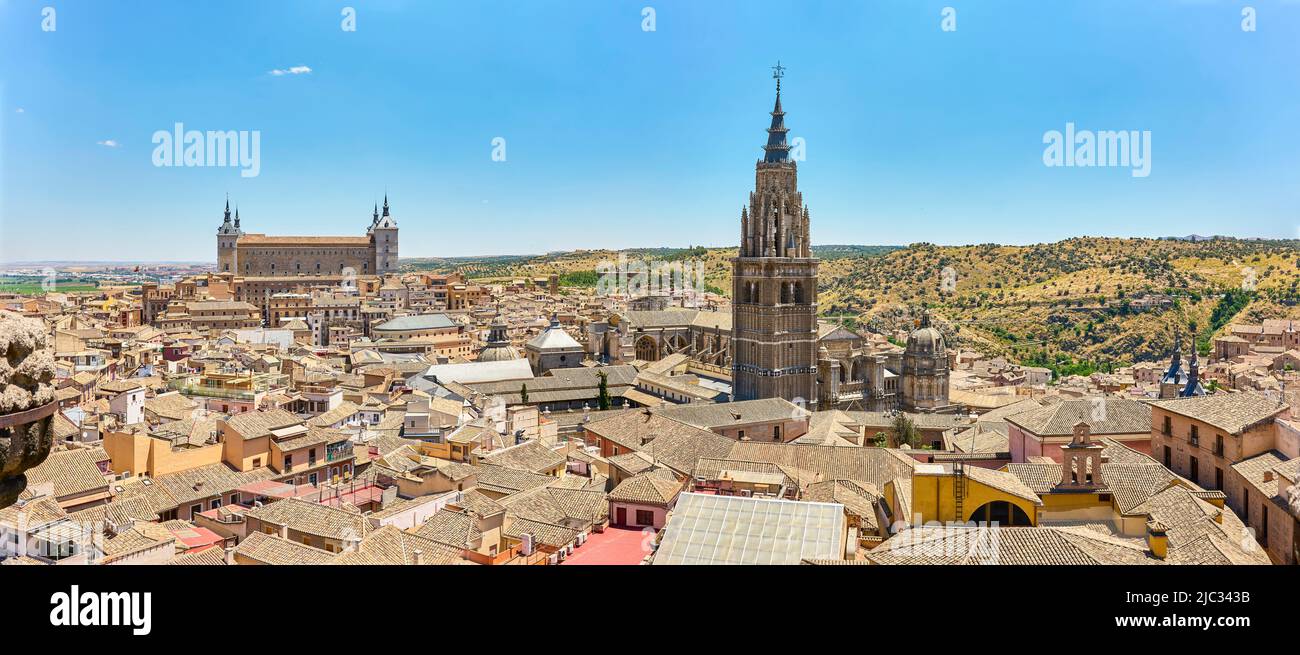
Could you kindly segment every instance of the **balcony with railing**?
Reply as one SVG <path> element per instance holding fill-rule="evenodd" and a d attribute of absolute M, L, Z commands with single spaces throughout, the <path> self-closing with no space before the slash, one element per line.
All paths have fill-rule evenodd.
<path fill-rule="evenodd" d="M 350 442 L 341 442 L 337 444 L 331 444 L 327 446 L 325 456 L 325 462 L 330 463 L 347 459 L 352 459 L 354 456 L 353 444 Z"/>

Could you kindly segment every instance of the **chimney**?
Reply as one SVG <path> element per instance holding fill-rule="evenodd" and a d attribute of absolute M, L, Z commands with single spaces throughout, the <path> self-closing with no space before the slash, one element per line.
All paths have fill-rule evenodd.
<path fill-rule="evenodd" d="M 419 565 L 423 564 L 423 557 L 422 550 L 416 548 L 413 552 L 413 562 L 415 565 Z"/>
<path fill-rule="evenodd" d="M 235 548 L 230 546 L 224 547 L 224 561 L 226 565 L 232 565 L 236 564 L 234 554 L 235 556 Z"/>
<path fill-rule="evenodd" d="M 288 540 L 288 524 L 283 525 L 279 526 L 279 537 L 283 539 Z"/>
<path fill-rule="evenodd" d="M 1263 482 L 1269 482 L 1273 481 L 1274 477 L 1274 473 L 1272 469 L 1266 470 L 1263 474 Z"/>
<path fill-rule="evenodd" d="M 1166 535 L 1167 529 L 1163 524 L 1153 519 L 1147 522 L 1147 543 L 1152 555 L 1158 559 L 1165 560 L 1167 555 L 1168 539 Z"/>

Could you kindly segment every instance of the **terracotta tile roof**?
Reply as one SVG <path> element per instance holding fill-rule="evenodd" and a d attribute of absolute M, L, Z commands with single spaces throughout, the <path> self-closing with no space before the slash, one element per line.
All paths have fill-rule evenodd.
<path fill-rule="evenodd" d="M 513 539 L 522 539 L 524 534 L 531 534 L 537 543 L 557 548 L 565 546 L 575 541 L 579 531 L 564 526 L 521 518 L 513 518 L 508 524 L 503 532 L 504 536 Z"/>
<path fill-rule="evenodd" d="M 176 556 L 166 563 L 169 565 L 225 565 L 225 553 L 222 547 L 211 547 L 198 552 L 188 552 Z"/>
<path fill-rule="evenodd" d="M 235 549 L 236 554 L 263 564 L 280 565 L 327 564 L 332 561 L 335 555 L 326 551 L 258 532 L 249 535 Z"/>
<path fill-rule="evenodd" d="M 1279 489 L 1279 479 L 1275 472 L 1271 477 L 1271 480 L 1265 480 L 1265 474 L 1284 464 L 1287 460 L 1284 454 L 1275 450 L 1271 450 L 1231 465 L 1240 476 L 1266 498 L 1272 498 L 1278 495 Z"/>
<path fill-rule="evenodd" d="M 461 549 L 476 549 L 483 535 L 478 527 L 478 519 L 467 513 L 443 509 L 432 516 L 414 532 L 417 536 Z"/>
<path fill-rule="evenodd" d="M 648 410 L 625 412 L 611 417 L 593 421 L 584 425 L 587 433 L 607 440 L 625 450 L 641 451 L 646 443 L 666 435 L 675 434 L 695 435 L 706 430 L 660 416 Z"/>
<path fill-rule="evenodd" d="M 361 539 L 371 531 L 369 520 L 360 514 L 294 498 L 285 498 L 247 511 L 245 515 L 276 526 L 287 525 L 291 530 L 344 541 L 350 538 Z"/>
<path fill-rule="evenodd" d="M 1290 407 L 1285 404 L 1281 404 L 1265 395 L 1251 392 L 1221 393 L 1208 396 L 1149 401 L 1152 406 L 1183 416 L 1206 423 L 1231 434 L 1238 434 L 1254 426 L 1269 420 Z"/>
<path fill-rule="evenodd" d="M 497 465 L 508 468 L 536 473 L 543 473 L 563 466 L 567 460 L 564 456 L 535 440 L 531 440 L 499 450 L 494 450 L 480 456 L 480 461 L 485 464 Z"/>
<path fill-rule="evenodd" d="M 100 490 L 107 491 L 109 484 L 97 464 L 95 454 L 89 449 L 75 449 L 71 450 L 51 452 L 44 462 L 26 472 L 29 487 L 50 483 L 55 498 L 63 498 Z"/>
<path fill-rule="evenodd" d="M 608 494 L 608 500 L 614 501 L 666 507 L 672 503 L 683 488 L 683 484 L 670 472 L 663 469 L 651 471 L 637 474 L 623 481 Z"/>
<path fill-rule="evenodd" d="M 654 465 L 651 458 L 648 454 L 641 452 L 629 452 L 623 454 L 611 456 L 608 459 L 609 464 L 631 475 L 633 475 L 652 468 Z"/>
<path fill-rule="evenodd" d="M 327 427 L 346 419 L 356 414 L 360 411 L 360 407 L 354 403 L 349 401 L 345 401 L 333 409 L 312 418 L 307 421 L 308 426 L 323 427 Z"/>
<path fill-rule="evenodd" d="M 868 560 L 882 565 L 936 564 L 959 565 L 996 564 L 1007 565 L 1035 565 L 1158 564 L 1141 543 L 1116 538 L 1088 528 L 1070 527 L 1006 527 L 981 528 L 948 526 L 932 526 L 906 530 L 893 536 L 867 554 Z"/>
<path fill-rule="evenodd" d="M 175 536 L 163 526 L 155 523 L 143 522 L 134 522 L 131 527 L 117 532 L 113 537 L 104 540 L 103 545 L 104 563 L 109 563 L 115 560 L 153 548 L 162 547 L 176 542 Z"/>
<path fill-rule="evenodd" d="M 540 474 L 488 464 L 478 466 L 477 479 L 477 485 L 482 488 L 500 493 L 511 494 L 552 484 L 558 479 L 552 476 Z"/>
<path fill-rule="evenodd" d="M 238 414 L 227 420 L 227 425 L 238 433 L 244 440 L 271 435 L 271 430 L 302 424 L 302 420 L 286 410 L 277 408 L 269 410 L 262 410 Z"/>
<path fill-rule="evenodd" d="M 1089 423 L 1091 435 L 1149 433 L 1151 429 L 1151 408 L 1147 404 L 1123 398 L 1103 397 L 1094 399 L 1065 400 L 1059 403 L 1016 413 L 1005 418 L 1006 421 L 1040 437 L 1061 437 L 1073 435 L 1073 426 L 1080 422 Z"/>
<path fill-rule="evenodd" d="M 21 524 L 27 529 L 33 529 L 59 521 L 70 516 L 58 504 L 54 497 L 46 496 L 37 499 L 13 504 L 0 510 L 0 526 L 8 526 L 14 529 Z"/>
<path fill-rule="evenodd" d="M 1008 472 L 992 470 L 977 466 L 964 467 L 964 474 L 972 480 L 1011 495 L 1028 500 L 1041 506 L 1042 501 L 1036 493 L 1016 476 Z"/>
<path fill-rule="evenodd" d="M 782 466 L 818 474 L 823 480 L 836 479 L 846 479 L 868 482 L 881 489 L 886 482 L 901 476 L 911 477 L 916 462 L 912 458 L 893 449 L 869 447 L 846 447 L 801 445 L 749 442 L 735 442 L 728 455 L 728 459 L 774 463 Z"/>
<path fill-rule="evenodd" d="M 681 476 L 689 476 L 694 470 L 699 459 L 705 457 L 724 457 L 729 455 L 736 441 L 707 430 L 697 429 L 693 431 L 673 431 L 660 435 L 643 447 L 643 453 L 651 457 L 656 465 L 665 466 L 672 469 Z"/>
<path fill-rule="evenodd" d="M 389 525 L 378 529 L 363 539 L 354 551 L 345 552 L 337 557 L 332 563 L 342 565 L 411 565 L 416 564 L 431 565 L 464 564 L 461 549 L 434 541 L 415 534 L 405 532 L 393 526 Z"/>
<path fill-rule="evenodd" d="M 849 480 L 830 480 L 809 485 L 802 498 L 804 501 L 837 503 L 844 505 L 846 510 L 860 518 L 862 527 L 873 533 L 880 527 L 877 519 L 876 508 L 881 496 L 877 488 L 867 483 L 859 483 Z"/>

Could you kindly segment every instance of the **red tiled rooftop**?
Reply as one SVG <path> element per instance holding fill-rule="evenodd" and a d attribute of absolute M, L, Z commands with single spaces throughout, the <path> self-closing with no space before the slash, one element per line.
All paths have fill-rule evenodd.
<path fill-rule="evenodd" d="M 561 565 L 638 565 L 648 553 L 645 546 L 649 542 L 653 535 L 638 529 L 607 527 L 603 532 L 590 534 L 586 542 L 563 561 Z"/>

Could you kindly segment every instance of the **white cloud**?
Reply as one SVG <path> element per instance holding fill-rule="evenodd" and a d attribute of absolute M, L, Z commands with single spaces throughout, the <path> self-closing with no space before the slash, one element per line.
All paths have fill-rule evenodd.
<path fill-rule="evenodd" d="M 274 69 L 268 72 L 269 74 L 274 76 L 293 75 L 307 74 L 312 72 L 311 68 L 305 65 L 295 66 L 286 69 Z"/>
<path fill-rule="evenodd" d="M 112 139 L 97 141 L 97 144 L 103 146 L 111 148 L 116 148 L 120 146 L 120 143 Z"/>
<path fill-rule="evenodd" d="M 15 110 L 15 113 L 21 114 L 25 113 L 25 109 L 20 107 Z"/>

